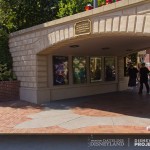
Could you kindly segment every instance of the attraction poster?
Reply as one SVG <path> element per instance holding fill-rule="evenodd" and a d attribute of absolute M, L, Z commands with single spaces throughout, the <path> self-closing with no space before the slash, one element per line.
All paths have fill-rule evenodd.
<path fill-rule="evenodd" d="M 54 85 L 65 85 L 69 83 L 68 74 L 68 57 L 64 56 L 53 56 L 53 81 Z"/>
<path fill-rule="evenodd" d="M 73 57 L 73 80 L 74 84 L 78 84 L 85 83 L 87 82 L 87 78 L 86 65 L 86 57 Z"/>
<path fill-rule="evenodd" d="M 105 57 L 105 81 L 114 81 L 116 78 L 115 65 L 115 61 L 114 57 Z"/>

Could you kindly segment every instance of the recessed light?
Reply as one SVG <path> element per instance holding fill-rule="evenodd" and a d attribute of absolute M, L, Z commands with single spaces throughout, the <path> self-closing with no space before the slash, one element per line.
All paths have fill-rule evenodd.
<path fill-rule="evenodd" d="M 132 49 L 128 49 L 125 51 L 132 51 Z"/>
<path fill-rule="evenodd" d="M 107 47 L 103 47 L 102 50 L 109 50 L 111 48 Z"/>
<path fill-rule="evenodd" d="M 75 48 L 79 47 L 79 45 L 70 45 L 71 48 Z"/>

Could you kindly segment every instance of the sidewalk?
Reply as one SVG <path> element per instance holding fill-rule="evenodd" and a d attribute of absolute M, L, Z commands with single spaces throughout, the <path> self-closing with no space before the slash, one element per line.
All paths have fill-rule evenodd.
<path fill-rule="evenodd" d="M 137 92 L 129 91 L 125 91 L 123 92 L 117 92 L 98 95 L 80 98 L 74 98 L 72 99 L 55 101 L 41 105 L 37 105 L 33 104 L 23 101 L 18 101 L 0 102 L 0 133 L 60 133 L 58 134 L 65 133 L 76 133 L 113 133 L 150 133 L 146 128 L 146 127 L 150 125 L 150 95 L 142 94 L 144 95 L 138 95 Z"/>

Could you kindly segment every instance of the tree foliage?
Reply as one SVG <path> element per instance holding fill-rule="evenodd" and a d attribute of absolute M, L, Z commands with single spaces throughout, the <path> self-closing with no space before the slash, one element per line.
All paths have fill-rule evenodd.
<path fill-rule="evenodd" d="M 26 28 L 52 20 L 56 18 L 57 6 L 58 0 L 0 0 L 0 24 L 6 27 L 10 32 Z"/>
<path fill-rule="evenodd" d="M 11 68 L 12 66 L 12 59 L 9 51 L 8 40 L 8 34 L 5 30 L 1 29 L 0 30 L 0 64 L 3 64 L 7 63 L 8 68 Z"/>
<path fill-rule="evenodd" d="M 85 11 L 85 6 L 89 3 L 93 5 L 93 0 L 59 0 L 58 6 L 59 10 L 58 9 L 57 17 L 61 18 L 67 16 L 75 14 L 81 12 Z M 98 7 L 106 4 L 106 0 L 98 0 Z"/>
<path fill-rule="evenodd" d="M 9 51 L 8 40 L 8 34 L 15 31 L 33 26 L 39 24 L 43 23 L 47 21 L 50 21 L 56 18 L 56 13 L 58 8 L 57 6 L 58 0 L 0 0 L 0 64 L 7 64 L 8 68 L 11 68 L 12 66 L 12 59 Z"/>
<path fill-rule="evenodd" d="M 12 70 L 7 67 L 7 64 L 2 65 L 4 64 L 0 64 L 0 81 L 7 81 L 16 80 L 16 78 L 15 74 L 13 74 Z"/>
<path fill-rule="evenodd" d="M 57 15 L 59 18 L 60 18 L 71 15 L 81 12 L 85 11 L 84 8 L 87 4 L 88 3 L 92 3 L 92 0 L 60 0 L 58 4 L 58 8 L 59 8 Z"/>
<path fill-rule="evenodd" d="M 127 56 L 129 60 L 132 60 L 130 61 L 134 64 L 132 65 L 137 65 L 137 55 L 139 54 L 135 53 L 133 53 Z"/>
<path fill-rule="evenodd" d="M 106 0 L 98 0 L 98 6 L 101 6 L 106 4 Z"/>
<path fill-rule="evenodd" d="M 86 10 L 84 10 L 84 9 L 87 4 L 90 3 L 92 4 L 93 0 L 0 0 L 0 26 L 7 29 L 9 33 L 10 32 L 11 32 L 26 28 L 39 24 L 56 19 L 56 18 L 60 18 L 78 13 Z M 98 5 L 100 6 L 105 4 L 105 0 L 98 0 Z"/>

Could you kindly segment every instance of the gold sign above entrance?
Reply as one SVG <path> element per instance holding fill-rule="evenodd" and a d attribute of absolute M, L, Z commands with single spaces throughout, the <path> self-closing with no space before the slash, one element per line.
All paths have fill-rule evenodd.
<path fill-rule="evenodd" d="M 87 20 L 80 21 L 76 23 L 75 22 L 74 29 L 75 36 L 87 34 L 90 34 L 91 32 L 91 22 L 88 18 Z"/>

